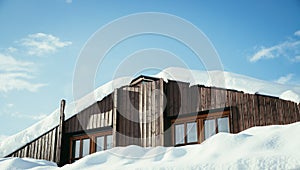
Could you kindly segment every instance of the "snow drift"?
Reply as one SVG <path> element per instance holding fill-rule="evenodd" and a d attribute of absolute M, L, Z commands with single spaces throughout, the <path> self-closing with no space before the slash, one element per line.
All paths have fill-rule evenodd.
<path fill-rule="evenodd" d="M 166 81 L 170 80 L 174 80 L 186 82 L 190 82 L 191 85 L 200 84 L 198 85 L 212 86 L 243 91 L 252 94 L 257 93 L 280 97 L 280 98 L 296 102 L 300 102 L 300 86 L 293 86 L 278 84 L 273 82 L 269 82 L 233 73 L 221 71 L 209 71 L 187 70 L 189 69 L 171 67 L 166 69 L 155 75 L 152 77 L 162 78 Z M 59 109 L 57 109 L 44 119 L 40 121 L 28 128 L 12 136 L 8 137 L 0 142 L 0 157 L 8 154 L 36 138 L 52 128 L 58 125 L 59 117 Z M 128 85 L 133 78 L 131 77 L 122 77 L 109 82 L 103 85 L 84 97 L 76 101 L 67 104 L 65 112 L 66 114 L 66 119 L 70 117 L 94 103 L 102 99 L 116 88 L 126 85 Z"/>
<path fill-rule="evenodd" d="M 300 129 L 300 122 L 287 125 L 282 125 L 259 127 L 251 128 L 237 134 L 219 133 L 211 137 L 201 144 L 195 145 L 189 145 L 181 147 L 166 147 L 144 148 L 136 146 L 118 147 L 108 150 L 92 154 L 85 157 L 72 164 L 59 168 L 51 164 L 47 161 L 35 160 L 24 158 L 25 159 L 15 158 L 6 158 L 0 159 L 0 169 L 12 169 L 16 168 L 25 169 L 51 169 L 56 170 L 60 169 L 64 170 L 73 169 L 137 169 L 145 170 L 164 169 L 174 170 L 191 169 L 300 169 L 300 151 L 299 153 L 300 139 L 299 135 Z"/>

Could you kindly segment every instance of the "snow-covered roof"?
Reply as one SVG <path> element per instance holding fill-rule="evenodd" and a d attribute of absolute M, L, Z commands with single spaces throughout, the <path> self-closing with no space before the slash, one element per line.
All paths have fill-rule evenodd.
<path fill-rule="evenodd" d="M 299 103 L 300 101 L 300 86 L 285 85 L 261 80 L 246 76 L 224 71 L 204 71 L 184 69 L 184 68 L 171 67 L 163 70 L 159 73 L 151 77 L 161 78 L 165 81 L 172 80 L 185 82 L 189 82 L 190 86 L 195 85 L 201 85 L 218 87 L 222 88 L 239 90 L 247 93 L 254 94 L 256 93 L 280 97 L 281 99 L 290 100 Z M 16 134 L 2 140 L 0 144 L 0 156 L 4 156 L 31 141 L 59 124 L 59 108 L 47 116 L 47 117 L 28 128 Z M 124 86 L 129 85 L 133 78 L 131 77 L 122 77 L 111 81 L 99 87 L 92 92 L 76 101 L 68 103 L 65 110 L 66 118 L 67 119 L 84 109 L 96 102 L 101 100 L 115 89 Z"/>

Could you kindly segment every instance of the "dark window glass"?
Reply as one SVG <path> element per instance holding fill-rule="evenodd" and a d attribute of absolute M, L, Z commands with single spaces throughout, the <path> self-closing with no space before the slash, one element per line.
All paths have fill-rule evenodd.
<path fill-rule="evenodd" d="M 107 142 L 106 140 L 106 149 L 111 149 L 113 144 L 112 135 L 107 135 L 106 138 Z"/>
<path fill-rule="evenodd" d="M 218 132 L 228 132 L 229 134 L 229 121 L 228 117 L 224 117 L 222 118 L 218 118 Z"/>
<path fill-rule="evenodd" d="M 216 133 L 215 130 L 215 126 L 216 128 L 215 123 L 215 119 L 211 119 L 209 120 L 205 120 L 204 123 L 204 127 L 205 135 L 204 133 L 205 139 L 206 139 L 212 136 Z"/>
<path fill-rule="evenodd" d="M 80 154 L 80 140 L 74 140 L 73 143 L 73 158 L 79 158 Z"/>
<path fill-rule="evenodd" d="M 178 144 L 183 144 L 184 142 L 184 124 L 179 124 L 175 125 L 175 142 L 176 146 Z"/>
<path fill-rule="evenodd" d="M 197 142 L 198 138 L 197 129 L 197 122 L 190 122 L 188 123 L 187 124 L 187 143 Z"/>
<path fill-rule="evenodd" d="M 82 147 L 83 145 L 82 152 L 82 157 L 83 157 L 89 154 L 90 152 L 90 139 L 84 139 L 82 140 L 83 144 Z"/>
<path fill-rule="evenodd" d="M 96 144 L 97 148 L 96 146 L 96 152 L 104 150 L 104 136 L 100 136 L 96 138 Z"/>

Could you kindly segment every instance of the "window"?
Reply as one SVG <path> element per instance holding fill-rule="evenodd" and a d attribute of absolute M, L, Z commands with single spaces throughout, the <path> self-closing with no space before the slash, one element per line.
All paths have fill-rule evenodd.
<path fill-rule="evenodd" d="M 96 152 L 105 150 L 110 149 L 111 149 L 113 144 L 112 141 L 113 143 L 112 139 L 112 135 L 106 135 L 102 136 L 98 136 L 97 135 L 95 144 L 96 146 Z"/>
<path fill-rule="evenodd" d="M 109 131 L 103 132 L 92 134 L 87 135 L 85 134 L 80 136 L 70 137 L 71 145 L 70 163 L 74 162 L 79 159 L 83 157 L 92 153 L 104 150 L 109 149 L 113 147 L 113 138 L 110 130 Z"/>
<path fill-rule="evenodd" d="M 96 152 L 104 150 L 104 136 L 98 136 L 100 137 L 96 137 Z"/>
<path fill-rule="evenodd" d="M 88 136 L 83 136 L 81 137 L 77 137 L 73 139 L 71 144 L 72 146 L 71 162 L 73 162 L 89 154 L 90 154 L 90 139 L 86 137 Z"/>
<path fill-rule="evenodd" d="M 106 138 L 107 138 L 106 141 L 106 149 L 111 149 L 113 146 L 113 140 L 112 135 L 107 135 Z"/>
<path fill-rule="evenodd" d="M 180 118 L 172 121 L 173 125 L 173 142 L 175 146 L 178 146 L 188 144 L 192 144 L 199 143 L 212 136 L 219 132 L 230 132 L 229 121 L 229 111 L 225 111 L 223 112 L 217 112 L 213 113 L 194 116 L 192 117 Z"/>
<path fill-rule="evenodd" d="M 197 122 L 189 122 L 185 123 L 175 124 L 175 145 L 189 144 L 193 143 L 197 143 L 198 141 L 198 137 Z"/>
<path fill-rule="evenodd" d="M 215 120 L 213 119 L 209 120 L 205 120 L 204 123 L 204 129 L 205 139 L 206 139 L 214 135 L 215 133 L 216 135 L 215 126 Z"/>
<path fill-rule="evenodd" d="M 184 142 L 184 124 L 179 124 L 175 125 L 175 143 L 176 145 L 181 144 L 185 143 Z"/>
<path fill-rule="evenodd" d="M 90 154 L 90 139 L 89 138 L 87 139 L 83 139 L 82 142 L 83 143 L 82 146 L 82 157 L 86 156 L 86 155 Z"/>
<path fill-rule="evenodd" d="M 73 143 L 73 158 L 75 158 L 75 159 L 80 157 L 80 140 L 74 140 Z"/>
<path fill-rule="evenodd" d="M 218 118 L 218 132 L 228 132 L 229 134 L 229 118 L 228 117 L 224 117 L 222 118 Z"/>
<path fill-rule="evenodd" d="M 205 138 L 206 139 L 212 136 L 217 133 L 222 132 L 228 132 L 229 134 L 229 121 L 228 116 L 226 117 L 216 118 L 212 119 L 208 119 L 204 121 L 204 124 Z"/>
<path fill-rule="evenodd" d="M 187 143 L 197 142 L 198 140 L 197 126 L 197 122 L 190 122 L 188 123 L 187 124 Z"/>

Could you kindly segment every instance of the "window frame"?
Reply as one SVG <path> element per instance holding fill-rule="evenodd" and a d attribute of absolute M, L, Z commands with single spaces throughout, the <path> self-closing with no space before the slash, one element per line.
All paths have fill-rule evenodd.
<path fill-rule="evenodd" d="M 71 163 L 76 161 L 82 158 L 83 156 L 82 157 L 83 151 L 83 140 L 88 139 L 90 140 L 89 154 L 91 154 L 91 141 L 92 141 L 89 137 L 89 136 L 85 134 L 85 135 L 71 137 L 70 142 L 70 161 Z M 74 141 L 78 141 L 79 139 L 79 157 L 73 157 L 73 143 Z"/>
<path fill-rule="evenodd" d="M 173 131 L 172 135 L 173 133 L 173 145 L 176 146 L 181 146 L 191 144 L 195 144 L 199 143 L 199 134 L 198 121 L 189 120 L 187 121 L 183 121 L 182 123 L 182 121 L 174 123 L 173 123 L 172 127 L 173 125 L 172 131 Z M 187 124 L 190 123 L 196 123 L 197 133 L 197 141 L 195 142 L 187 142 Z M 180 125 L 181 124 L 185 125 L 183 126 L 184 130 L 183 129 L 184 133 L 184 139 L 183 143 L 177 144 L 176 143 L 176 136 L 175 127 L 176 125 Z"/>
<path fill-rule="evenodd" d="M 109 134 L 95 135 L 94 139 L 95 139 L 93 143 L 94 147 L 94 152 L 91 153 L 97 152 L 97 138 L 100 137 L 104 137 L 103 143 L 104 147 L 102 148 L 105 148 L 101 151 L 106 150 L 107 150 L 107 136 L 112 136 L 112 141 L 113 139 L 112 133 L 107 133 Z"/>
<path fill-rule="evenodd" d="M 97 143 L 96 138 L 99 137 L 104 136 L 104 145 L 105 151 L 107 148 L 107 136 L 112 135 L 112 133 L 111 129 L 106 131 L 104 131 L 95 133 L 83 134 L 70 137 L 70 155 L 69 162 L 72 163 L 82 158 L 83 150 L 83 141 L 84 139 L 88 139 L 90 140 L 89 149 L 89 154 L 95 153 L 97 146 L 96 148 Z M 73 141 L 77 141 L 78 139 L 80 142 L 79 153 L 79 157 L 75 158 L 73 156 Z M 112 136 L 112 142 L 114 139 L 114 137 Z"/>
<path fill-rule="evenodd" d="M 176 119 L 171 120 L 172 125 L 171 129 L 172 137 L 172 142 L 173 146 L 180 146 L 194 144 L 198 144 L 202 143 L 205 139 L 204 122 L 205 120 L 214 119 L 215 119 L 215 132 L 218 133 L 218 118 L 221 118 L 228 117 L 228 123 L 229 133 L 231 133 L 231 127 L 230 110 L 225 110 L 227 111 L 222 111 L 204 114 L 192 116 L 182 117 L 180 117 Z M 191 123 L 189 122 L 196 122 L 197 124 L 197 138 L 198 136 L 197 142 L 192 142 L 188 143 L 187 140 L 187 132 L 186 134 L 187 127 L 187 123 Z M 184 124 L 184 143 L 182 144 L 176 144 L 175 133 L 175 125 L 177 125 L 178 124 Z"/>

